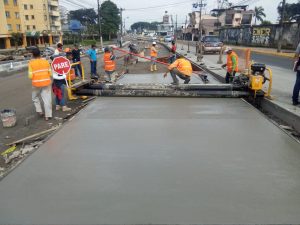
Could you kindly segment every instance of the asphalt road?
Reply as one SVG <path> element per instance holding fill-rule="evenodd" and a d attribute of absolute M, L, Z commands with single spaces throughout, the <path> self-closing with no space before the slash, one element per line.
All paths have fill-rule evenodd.
<path fill-rule="evenodd" d="M 292 69 L 293 65 L 293 60 L 289 58 L 277 56 L 268 55 L 252 52 L 252 59 L 256 62 L 263 63 L 271 67 L 275 66 L 278 67 L 286 69 Z"/>

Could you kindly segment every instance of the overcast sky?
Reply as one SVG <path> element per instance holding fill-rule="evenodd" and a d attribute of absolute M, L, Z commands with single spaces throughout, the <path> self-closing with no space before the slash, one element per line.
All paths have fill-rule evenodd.
<path fill-rule="evenodd" d="M 178 19 L 178 24 L 180 25 L 185 23 L 186 16 L 192 11 L 192 3 L 198 2 L 191 0 L 150 0 L 111 0 L 118 5 L 117 6 L 125 9 L 123 14 L 123 18 L 125 18 L 126 28 L 129 29 L 130 25 L 134 23 L 134 22 L 143 21 L 151 22 L 156 21 L 162 21 L 162 17 L 165 11 L 168 11 L 173 17 L 175 24 L 175 20 L 176 14 Z M 266 16 L 267 14 L 266 20 L 269 20 L 273 22 L 277 22 L 278 15 L 277 11 L 277 7 L 282 0 L 249 0 L 247 4 L 249 4 L 249 8 L 253 10 L 255 6 L 262 6 L 265 10 Z M 218 0 L 202 0 L 207 3 L 206 11 L 208 14 L 210 10 L 217 7 Z M 75 0 L 77 2 L 81 2 L 88 8 L 92 7 L 96 7 L 97 0 L 87 0 L 83 1 Z M 76 9 L 81 8 L 78 6 L 73 6 L 65 3 L 69 0 L 61 0 L 60 4 L 67 6 L 68 9 Z M 242 0 L 231 0 L 234 4 L 242 2 Z M 294 3 L 299 0 L 287 0 L 286 3 Z M 158 8 L 148 8 L 150 7 L 154 7 L 162 5 L 162 6 Z M 146 9 L 139 9 L 144 8 Z"/>

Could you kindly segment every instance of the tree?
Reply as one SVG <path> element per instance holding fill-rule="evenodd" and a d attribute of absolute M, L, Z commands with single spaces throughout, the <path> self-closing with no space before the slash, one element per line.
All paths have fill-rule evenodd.
<path fill-rule="evenodd" d="M 116 35 L 118 30 L 121 23 L 120 12 L 116 4 L 108 0 L 102 3 L 100 9 L 101 22 L 102 30 L 103 35 L 107 36 L 110 41 L 112 36 L 112 35 Z"/>
<path fill-rule="evenodd" d="M 14 44 L 16 49 L 18 49 L 18 46 L 22 43 L 22 39 L 23 37 L 22 33 L 16 32 L 16 33 L 14 32 L 12 33 L 11 34 L 11 40 L 12 40 Z"/>
<path fill-rule="evenodd" d="M 131 30 L 140 30 L 138 29 L 145 30 L 143 29 L 152 30 L 157 30 L 157 25 L 161 24 L 161 22 L 154 22 L 150 23 L 146 22 L 137 22 L 132 25 L 131 26 Z"/>
<path fill-rule="evenodd" d="M 263 17 L 266 17 L 266 14 L 264 12 L 264 8 L 260 6 L 259 7 L 255 7 L 254 11 L 255 21 L 255 26 L 257 21 L 257 20 L 261 22 L 263 21 Z"/>
<path fill-rule="evenodd" d="M 271 25 L 272 23 L 272 22 L 267 20 L 263 20 L 262 22 L 261 20 L 261 25 Z"/>
<path fill-rule="evenodd" d="M 284 15 L 283 21 L 286 22 L 296 22 L 300 23 L 300 1 L 297 2 L 299 3 L 290 3 L 292 4 L 286 3 Z M 277 10 L 279 14 L 279 21 L 281 20 L 282 4 L 280 4 L 277 9 Z"/>
<path fill-rule="evenodd" d="M 93 8 L 89 8 L 91 9 L 82 9 L 74 10 L 69 12 L 69 20 L 77 20 L 79 21 L 86 26 L 90 24 L 96 24 L 97 16 L 97 15 Z"/>

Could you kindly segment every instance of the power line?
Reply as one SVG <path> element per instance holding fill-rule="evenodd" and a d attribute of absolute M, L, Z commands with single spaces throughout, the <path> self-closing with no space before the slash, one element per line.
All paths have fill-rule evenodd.
<path fill-rule="evenodd" d="M 142 8 L 138 8 L 126 9 L 126 11 L 132 11 L 145 10 L 157 8 L 175 6 L 182 4 L 185 4 L 190 2 L 194 2 L 196 0 L 188 0 L 190 1 L 179 2 L 170 4 L 160 5 L 146 7 Z"/>

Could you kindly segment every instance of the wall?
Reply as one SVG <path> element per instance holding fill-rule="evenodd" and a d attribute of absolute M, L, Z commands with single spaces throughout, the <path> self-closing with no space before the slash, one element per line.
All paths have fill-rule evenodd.
<path fill-rule="evenodd" d="M 22 32 L 22 30 L 20 26 L 20 30 L 17 30 L 17 25 L 19 25 L 21 26 L 21 22 L 20 18 L 16 18 L 15 13 L 19 13 L 19 3 L 16 5 L 15 6 L 13 0 L 8 0 L 8 5 L 4 5 L 4 11 L 6 11 L 10 13 L 10 17 L 8 18 L 6 18 L 6 25 L 9 24 L 12 26 L 12 30 L 7 32 Z"/>
<path fill-rule="evenodd" d="M 0 0 L 0 36 L 8 33 L 6 23 L 7 25 L 6 20 L 4 5 L 4 1 Z"/>
<path fill-rule="evenodd" d="M 258 26 L 238 28 L 225 28 L 220 30 L 220 37 L 224 42 L 228 44 L 241 45 L 263 47 L 277 47 L 279 36 L 280 29 L 279 25 L 269 25 L 265 26 Z M 300 40 L 300 31 L 299 27 L 297 23 L 289 23 L 285 24 L 283 34 L 283 47 L 286 48 L 292 49 L 296 48 Z"/>

